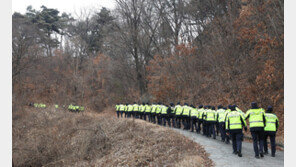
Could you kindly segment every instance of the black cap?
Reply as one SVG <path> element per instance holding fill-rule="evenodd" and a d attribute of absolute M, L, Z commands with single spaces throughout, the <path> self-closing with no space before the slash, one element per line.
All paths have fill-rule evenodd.
<path fill-rule="evenodd" d="M 199 108 L 202 108 L 203 106 L 204 105 L 199 105 Z"/>
<path fill-rule="evenodd" d="M 258 109 L 258 105 L 257 102 L 252 102 L 251 104 L 251 108 L 254 109 Z"/>
<path fill-rule="evenodd" d="M 269 113 L 271 113 L 273 111 L 273 107 L 272 106 L 268 106 L 267 111 Z"/>
<path fill-rule="evenodd" d="M 230 107 L 231 111 L 235 111 L 235 109 L 234 105 L 231 105 L 231 109 Z"/>

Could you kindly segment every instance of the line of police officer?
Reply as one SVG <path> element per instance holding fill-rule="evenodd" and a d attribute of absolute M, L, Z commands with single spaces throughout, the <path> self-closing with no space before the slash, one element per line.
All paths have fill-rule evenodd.
<path fill-rule="evenodd" d="M 68 110 L 71 112 L 82 112 L 84 111 L 84 107 L 82 106 L 74 105 L 70 104 L 68 107 Z M 45 108 L 47 107 L 46 104 L 40 103 L 30 103 L 29 106 L 34 106 L 36 108 Z M 56 104 L 54 105 L 55 109 L 57 109 L 60 107 L 58 106 L 60 105 Z M 65 108 L 65 105 L 63 105 L 62 108 Z"/>
<path fill-rule="evenodd" d="M 271 145 L 271 154 L 274 158 L 276 149 L 275 140 L 276 133 L 278 129 L 279 123 L 277 116 L 272 113 L 272 107 L 268 105 L 267 114 L 263 108 L 259 108 L 256 102 L 251 102 L 251 108 L 245 113 L 235 105 L 229 105 L 228 108 L 221 105 L 218 106 L 217 111 L 214 106 L 206 105 L 207 106 L 200 105 L 196 108 L 193 104 L 189 106 L 186 102 L 183 106 L 178 102 L 176 106 L 172 102 L 169 106 L 159 102 L 150 104 L 148 103 L 136 104 L 138 103 L 130 104 L 116 104 L 117 118 L 122 117 L 131 118 L 129 117 L 137 118 L 161 125 L 177 128 L 181 128 L 181 124 L 183 124 L 183 129 L 192 131 L 198 133 L 202 132 L 204 136 L 216 138 L 216 137 L 220 132 L 221 141 L 228 144 L 230 139 L 232 140 L 233 154 L 236 154 L 240 157 L 242 157 L 241 148 L 242 150 L 243 130 L 247 131 L 247 127 L 246 120 L 249 119 L 249 125 L 252 136 L 255 155 L 256 158 L 264 157 L 264 154 L 268 154 L 267 139 L 269 136 Z"/>

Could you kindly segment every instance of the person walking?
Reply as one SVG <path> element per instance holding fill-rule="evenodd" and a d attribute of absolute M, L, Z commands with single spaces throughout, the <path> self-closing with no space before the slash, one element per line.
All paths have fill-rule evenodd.
<path fill-rule="evenodd" d="M 216 120 L 217 120 L 219 126 L 218 128 L 220 132 L 221 137 L 221 141 L 224 142 L 225 142 L 226 137 L 225 124 L 225 118 L 226 120 L 225 116 L 226 116 L 225 110 L 224 110 L 222 105 L 219 105 L 218 108 Z M 229 143 L 229 138 L 227 138 L 228 140 Z"/>
<path fill-rule="evenodd" d="M 150 103 L 146 103 L 145 108 L 145 114 L 144 112 L 145 115 L 144 120 L 146 120 L 146 115 L 148 118 L 149 123 L 151 121 L 151 117 L 150 112 L 151 114 L 151 105 L 148 104 Z"/>
<path fill-rule="evenodd" d="M 179 101 L 175 107 L 176 122 L 176 126 L 177 128 L 181 128 L 181 124 L 182 116 L 183 108 L 180 104 L 180 103 Z"/>
<path fill-rule="evenodd" d="M 132 112 L 133 118 L 136 118 L 139 110 L 139 105 L 135 102 L 134 101 L 133 107 L 133 111 Z"/>
<path fill-rule="evenodd" d="M 174 103 L 170 103 L 170 105 L 168 109 L 168 114 L 169 116 L 168 121 L 169 127 L 175 127 L 175 114 Z M 171 123 L 172 121 L 172 125 Z"/>
<path fill-rule="evenodd" d="M 182 129 L 186 130 L 189 130 L 190 128 L 190 116 L 189 118 L 191 108 L 189 107 L 187 103 L 184 103 L 183 110 L 182 115 L 181 113 L 183 125 L 185 127 Z"/>
<path fill-rule="evenodd" d="M 265 114 L 264 109 L 258 107 L 258 105 L 256 102 L 252 102 L 251 105 L 251 109 L 248 110 L 245 116 L 245 120 L 249 119 L 250 129 L 252 137 L 253 142 L 253 146 L 255 154 L 255 158 L 259 159 L 259 155 L 260 153 L 260 157 L 264 157 L 263 153 L 264 139 L 264 128 L 266 124 Z M 258 144 L 259 146 L 259 151 L 258 148 Z"/>
<path fill-rule="evenodd" d="M 194 132 L 194 128 L 195 129 L 197 133 L 197 126 L 198 114 L 198 110 L 194 107 L 196 106 L 191 105 L 192 108 L 190 113 L 191 123 L 191 132 Z"/>
<path fill-rule="evenodd" d="M 120 110 L 119 112 L 119 107 L 120 107 L 118 103 L 117 103 L 115 107 L 118 119 L 119 118 Z"/>
<path fill-rule="evenodd" d="M 274 157 L 275 157 L 276 147 L 275 141 L 276 135 L 277 130 L 278 132 L 279 122 L 278 118 L 275 114 L 271 113 L 273 112 L 273 110 L 272 106 L 268 106 L 265 116 L 266 118 L 266 125 L 264 129 L 264 154 L 268 154 L 268 145 L 267 140 L 269 136 L 271 147 L 271 156 Z"/>
<path fill-rule="evenodd" d="M 157 106 L 155 103 L 152 103 L 151 114 L 151 121 L 152 123 L 156 123 L 156 119 L 155 118 L 156 114 L 156 110 Z"/>
<path fill-rule="evenodd" d="M 161 116 L 162 106 L 160 102 L 159 102 L 157 106 L 156 110 L 157 124 L 160 125 L 162 124 Z"/>
<path fill-rule="evenodd" d="M 205 119 L 207 123 L 207 137 L 211 137 L 213 134 L 213 139 L 216 139 L 215 127 L 214 127 L 216 122 L 215 107 L 213 107 L 209 106 L 205 116 Z"/>
<path fill-rule="evenodd" d="M 168 107 L 164 104 L 161 109 L 161 113 L 160 113 L 162 121 L 162 125 L 165 126 L 166 126 L 167 119 L 168 117 L 168 112 L 167 114 Z"/>
<path fill-rule="evenodd" d="M 231 110 L 227 115 L 226 120 L 226 129 L 227 133 L 230 133 L 231 135 L 233 150 L 233 154 L 237 154 L 240 157 L 242 157 L 242 152 L 241 154 L 242 148 L 242 133 L 243 126 L 246 132 L 247 130 L 247 126 L 245 121 L 242 115 L 237 111 L 235 109 L 232 105 L 231 107 L 230 106 Z"/>

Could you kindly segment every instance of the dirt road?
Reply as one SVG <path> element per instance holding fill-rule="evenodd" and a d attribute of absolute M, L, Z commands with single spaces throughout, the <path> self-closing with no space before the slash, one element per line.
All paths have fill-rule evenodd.
<path fill-rule="evenodd" d="M 177 129 L 173 129 L 176 131 L 180 133 L 198 143 L 204 147 L 206 151 L 210 154 L 209 158 L 212 159 L 217 167 L 229 167 L 227 166 L 236 167 L 272 167 L 277 167 L 284 166 L 284 152 L 282 151 L 278 151 L 277 149 L 276 156 L 277 157 L 273 157 L 272 158 L 270 154 L 261 159 L 256 159 L 254 156 L 253 146 L 252 143 L 244 142 L 243 141 L 242 147 L 242 151 L 243 157 L 241 157 L 241 158 L 236 155 L 232 154 L 232 145 L 221 142 L 219 137 L 215 140 L 211 138 L 208 138 L 200 134 L 198 134 L 188 131 Z"/>

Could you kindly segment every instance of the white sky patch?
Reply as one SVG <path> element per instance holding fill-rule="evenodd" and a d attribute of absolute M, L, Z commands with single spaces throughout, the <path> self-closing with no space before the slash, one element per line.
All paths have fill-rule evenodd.
<path fill-rule="evenodd" d="M 82 9 L 89 9 L 91 10 L 96 9 L 100 9 L 103 7 L 105 7 L 109 9 L 114 9 L 115 7 L 115 0 L 12 0 L 12 13 L 17 12 L 24 14 L 26 11 L 27 6 L 32 5 L 33 9 L 35 9 L 39 10 L 42 5 L 46 6 L 48 8 L 53 8 L 59 10 L 61 14 L 62 13 L 64 12 L 69 13 L 75 18 L 75 13 L 80 13 L 78 12 Z"/>

